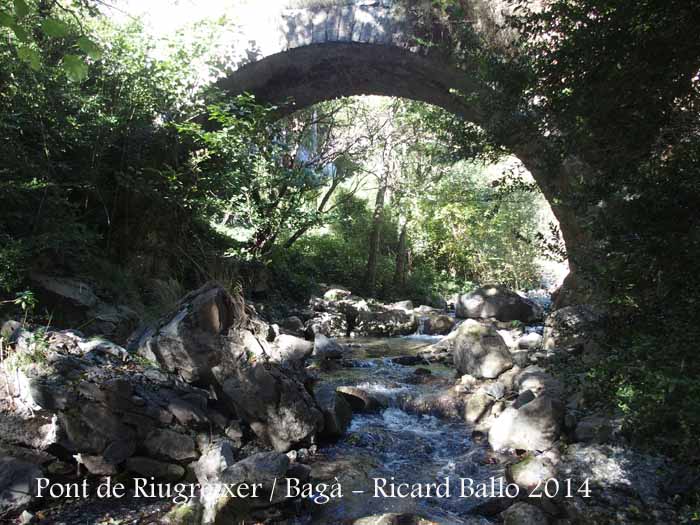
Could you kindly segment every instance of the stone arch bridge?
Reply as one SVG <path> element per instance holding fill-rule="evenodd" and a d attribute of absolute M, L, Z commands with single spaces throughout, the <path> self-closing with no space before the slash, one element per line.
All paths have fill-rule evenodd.
<path fill-rule="evenodd" d="M 478 76 L 453 65 L 440 28 L 424 16 L 431 3 L 418 0 L 309 0 L 310 7 L 276 9 L 258 0 L 249 5 L 232 50 L 231 70 L 217 85 L 233 95 L 250 92 L 259 100 L 280 104 L 289 112 L 326 100 L 353 95 L 382 95 L 408 98 L 439 106 L 492 132 L 509 108 L 493 109 L 493 105 L 485 104 L 494 88 L 479 81 Z M 522 126 L 498 131 L 498 140 L 517 157 L 534 176 L 558 219 L 569 254 L 572 269 L 588 239 L 579 226 L 573 207 L 566 204 L 580 178 L 587 175 L 585 167 L 572 159 L 552 164 L 546 139 L 524 118 Z M 496 29 L 504 19 L 506 2 L 502 0 L 471 0 L 469 22 L 475 33 L 491 42 L 507 40 L 509 35 Z"/>

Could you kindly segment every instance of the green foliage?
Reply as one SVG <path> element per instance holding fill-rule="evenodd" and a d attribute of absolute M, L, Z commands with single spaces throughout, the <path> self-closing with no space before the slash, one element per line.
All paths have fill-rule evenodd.
<path fill-rule="evenodd" d="M 695 355 L 698 337 L 697 314 L 700 280 L 696 267 L 700 252 L 697 205 L 700 200 L 698 169 L 700 157 L 700 88 L 697 75 L 700 43 L 694 35 L 700 15 L 700 4 L 680 1 L 656 2 L 589 0 L 581 1 L 557 0 L 539 13 L 523 8 L 512 22 L 523 34 L 523 63 L 530 72 L 527 89 L 540 97 L 538 111 L 548 127 L 556 129 L 560 156 L 575 154 L 586 161 L 596 176 L 584 182 L 576 195 L 581 222 L 586 224 L 597 241 L 581 269 L 604 293 L 611 314 L 605 341 L 607 356 L 591 373 L 600 394 L 625 412 L 627 432 L 635 442 L 673 452 L 694 463 L 700 460 L 695 444 L 700 430 L 700 369 Z M 673 433 L 659 432 L 659 428 L 674 428 Z"/>

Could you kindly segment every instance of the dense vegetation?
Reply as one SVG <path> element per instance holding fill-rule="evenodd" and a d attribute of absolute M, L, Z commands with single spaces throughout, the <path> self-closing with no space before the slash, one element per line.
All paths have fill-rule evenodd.
<path fill-rule="evenodd" d="M 214 68 L 205 40 L 218 26 L 201 26 L 198 46 L 174 37 L 168 59 L 153 59 L 152 43 L 135 23 L 116 29 L 86 0 L 65 8 L 57 2 L 20 0 L 0 8 L 0 271 L 0 287 L 5 302 L 30 285 L 31 271 L 48 271 L 81 276 L 99 284 L 101 291 L 144 312 L 164 299 L 163 288 L 185 289 L 206 279 L 245 280 L 249 267 L 267 266 L 275 278 L 272 288 L 282 296 L 301 299 L 319 282 L 341 282 L 360 292 L 381 297 L 434 300 L 482 281 L 495 280 L 525 289 L 537 283 L 536 259 L 552 241 L 536 216 L 541 200 L 529 179 L 510 174 L 488 180 L 483 164 L 505 159 L 497 128 L 488 134 L 437 109 L 404 101 L 335 100 L 278 121 L 274 110 L 249 97 L 227 100 L 214 90 L 201 88 L 190 66 L 195 60 Z M 700 5 L 682 0 L 555 0 L 542 12 L 532 12 L 522 5 L 508 22 L 522 37 L 505 47 L 479 44 L 466 21 L 471 16 L 465 1 L 436 1 L 433 15 L 451 28 L 449 44 L 464 67 L 498 88 L 489 102 L 548 136 L 553 160 L 575 156 L 590 173 L 570 196 L 592 239 L 588 261 L 578 261 L 584 280 L 594 284 L 610 315 L 600 364 L 588 372 L 603 400 L 623 409 L 631 438 L 698 460 L 697 436 L 700 432 L 700 370 L 697 357 L 700 238 L 698 232 L 700 137 L 700 39 Z M 506 119 L 499 126 L 506 131 L 515 123 Z"/>

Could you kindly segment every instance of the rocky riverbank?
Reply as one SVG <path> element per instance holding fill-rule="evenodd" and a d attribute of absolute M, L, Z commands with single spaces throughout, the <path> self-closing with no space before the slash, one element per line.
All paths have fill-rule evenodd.
<path fill-rule="evenodd" d="M 255 308 L 213 283 L 183 297 L 176 309 L 151 326 L 136 330 L 125 347 L 71 330 L 43 330 L 8 321 L 2 331 L 6 345 L 0 381 L 4 393 L 0 414 L 0 439 L 4 456 L 0 468 L 0 515 L 9 522 L 69 523 L 81 512 L 97 524 L 118 513 L 122 523 L 229 523 L 232 519 L 272 523 L 424 523 L 635 523 L 643 516 L 658 524 L 678 522 L 668 500 L 677 471 L 666 460 L 632 452 L 617 438 L 614 414 L 593 411 L 586 398 L 585 381 L 562 376 L 563 363 L 595 359 L 599 351 L 594 337 L 602 315 L 587 306 L 563 308 L 545 317 L 542 308 L 528 299 L 498 287 L 486 287 L 455 299 L 456 312 L 404 302 L 386 305 L 360 298 L 340 287 L 332 287 L 321 297 L 276 323 L 265 322 Z M 398 504 L 370 509 L 386 516 L 370 518 L 362 499 L 339 506 L 310 504 L 316 494 L 287 498 L 274 491 L 277 480 L 292 478 L 318 485 L 341 477 L 348 488 L 391 473 L 427 482 L 447 473 L 481 479 L 498 475 L 521 488 L 524 495 L 544 488 L 550 478 L 568 480 L 570 495 L 549 487 L 552 497 L 490 498 L 468 506 L 462 501 L 443 502 L 437 507 Z M 133 488 L 130 479 L 153 477 L 158 483 L 245 486 L 260 485 L 254 498 L 209 492 L 184 497 L 174 505 L 172 494 L 151 498 L 143 509 L 137 499 L 110 502 L 91 493 L 85 498 L 38 498 L 38 477 L 66 487 L 88 480 L 93 488 L 108 477 Z"/>

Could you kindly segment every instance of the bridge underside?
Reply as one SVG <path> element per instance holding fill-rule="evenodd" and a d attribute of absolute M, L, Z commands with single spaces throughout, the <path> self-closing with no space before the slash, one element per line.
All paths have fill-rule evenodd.
<path fill-rule="evenodd" d="M 468 93 L 475 92 L 475 87 L 466 75 L 437 61 L 398 47 L 361 43 L 344 43 L 338 42 L 308 45 L 272 55 L 243 67 L 219 82 L 219 86 L 234 95 L 246 92 L 253 93 L 258 100 L 280 105 L 291 102 L 280 111 L 288 113 L 310 106 L 316 103 L 346 96 L 363 95 L 379 95 L 401 97 L 433 104 L 478 123 L 479 115 L 475 108 L 466 106 L 453 94 L 452 90 Z"/>

